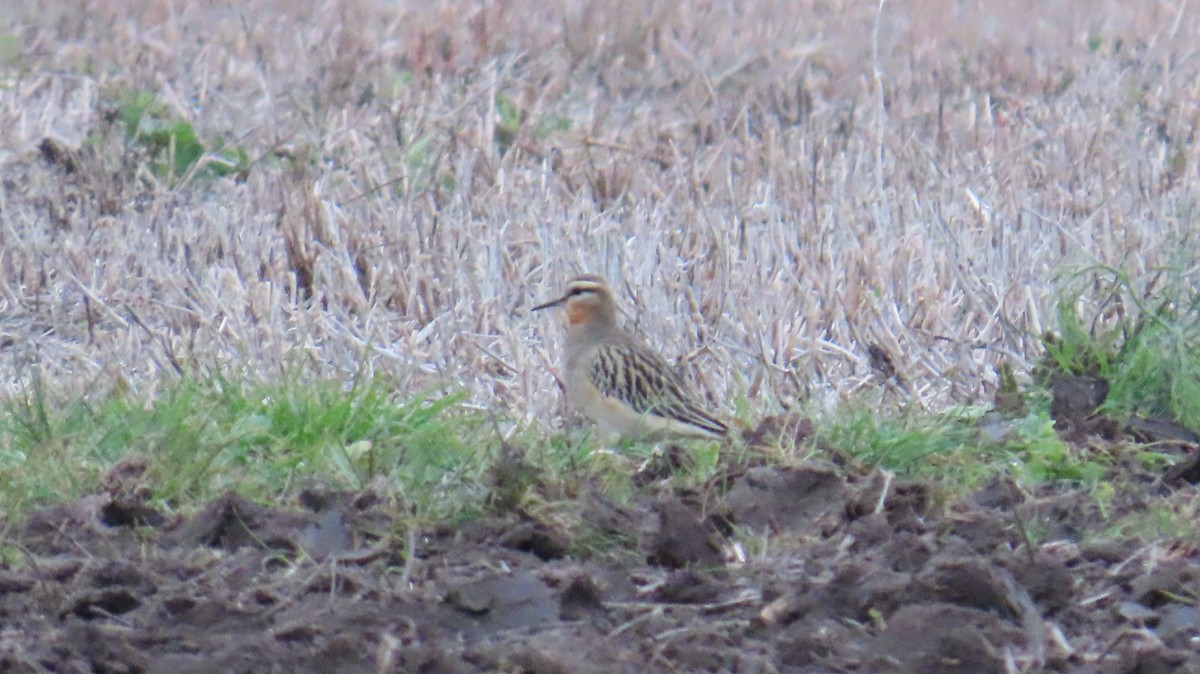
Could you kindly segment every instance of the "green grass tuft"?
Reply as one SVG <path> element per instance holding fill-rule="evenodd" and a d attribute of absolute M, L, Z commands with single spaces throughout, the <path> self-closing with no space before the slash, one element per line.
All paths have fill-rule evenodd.
<path fill-rule="evenodd" d="M 1200 432 L 1200 298 L 1195 279 L 1176 268 L 1163 270 L 1151 278 L 1133 280 L 1125 271 L 1100 265 L 1076 273 L 1058 301 L 1060 334 L 1046 338 L 1046 363 L 1040 374 L 1044 382 L 1055 372 L 1094 375 L 1109 382 L 1109 394 L 1101 410 L 1118 416 L 1131 414 L 1170 418 Z"/>
<path fill-rule="evenodd" d="M 924 414 L 882 419 L 863 409 L 853 410 L 825 422 L 825 428 L 817 430 L 823 445 L 859 461 L 890 469 L 907 478 L 932 479 L 948 492 L 961 493 L 996 475 L 1008 475 L 1026 484 L 1037 485 L 1055 481 L 1065 481 L 1088 485 L 1101 479 L 1110 462 L 1107 456 L 1079 451 L 1062 443 L 1045 411 L 1033 412 L 1021 418 L 1008 420 L 988 420 L 982 408 L 958 408 L 939 414 Z"/>
<path fill-rule="evenodd" d="M 414 512 L 471 508 L 481 503 L 480 480 L 486 454 L 487 431 L 479 415 L 461 407 L 462 394 L 442 395 L 428 394 L 397 402 L 393 399 L 390 382 L 382 379 L 363 380 L 347 390 L 340 382 L 302 382 L 244 385 L 217 378 L 209 380 L 185 379 L 169 386 L 150 403 L 125 393 L 114 393 L 99 399 L 54 400 L 36 379 L 24 396 L 8 403 L 0 420 L 0 481 L 7 485 L 0 498 L 6 516 L 12 519 L 37 507 L 74 498 L 99 489 L 102 474 L 133 451 L 146 458 L 148 483 L 158 504 L 169 509 L 189 508 L 230 489 L 259 500 L 285 501 L 313 481 L 334 488 L 357 489 L 379 478 L 395 488 Z"/>
<path fill-rule="evenodd" d="M 116 105 L 116 115 L 124 130 L 126 141 L 135 144 L 147 152 L 153 174 L 175 183 L 189 174 L 199 162 L 198 173 L 212 178 L 246 173 L 252 163 L 246 149 L 227 145 L 219 139 L 209 148 L 199 138 L 192 124 L 179 118 L 150 91 L 137 91 L 123 95 Z"/>

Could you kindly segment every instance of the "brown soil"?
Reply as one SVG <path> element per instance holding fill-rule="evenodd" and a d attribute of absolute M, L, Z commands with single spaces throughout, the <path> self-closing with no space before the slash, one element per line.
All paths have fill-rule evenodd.
<path fill-rule="evenodd" d="M 722 475 L 707 497 L 671 490 L 649 477 L 630 506 L 617 505 L 596 495 L 580 496 L 581 530 L 630 544 L 584 545 L 559 526 L 525 514 L 496 514 L 455 527 L 407 531 L 393 504 L 374 493 L 305 492 L 295 507 L 266 507 L 229 494 L 190 517 L 167 517 L 147 506 L 136 458 L 112 471 L 100 494 L 32 516 L 18 543 L 27 552 L 25 563 L 0 571 L 0 672 L 540 672 L 1096 672 L 1115 673 L 1200 672 L 1200 612 L 1194 606 L 1200 566 L 1194 550 L 1096 537 L 1110 517 L 1170 496 L 1172 489 L 1150 475 L 1126 475 L 1106 515 L 1088 495 L 1065 489 L 1029 493 L 1009 481 L 995 480 L 962 501 L 934 506 L 923 486 L 850 465 L 741 466 Z M 1045 537 L 1030 546 L 1030 523 L 1038 523 Z M 731 544 L 735 540 L 764 542 L 754 551 Z"/>

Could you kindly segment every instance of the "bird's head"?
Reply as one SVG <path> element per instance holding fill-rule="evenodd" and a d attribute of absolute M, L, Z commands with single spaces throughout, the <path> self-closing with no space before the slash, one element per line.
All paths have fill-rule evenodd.
<path fill-rule="evenodd" d="M 571 326 L 592 324 L 607 325 L 616 325 L 616 308 L 612 292 L 603 278 L 595 275 L 582 275 L 573 278 L 569 281 L 562 296 L 534 307 L 532 311 L 537 311 L 560 306 L 564 306 L 567 312 L 568 322 Z"/>

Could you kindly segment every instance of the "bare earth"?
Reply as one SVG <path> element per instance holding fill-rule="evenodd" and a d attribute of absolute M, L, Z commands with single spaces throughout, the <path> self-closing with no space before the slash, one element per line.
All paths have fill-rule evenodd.
<path fill-rule="evenodd" d="M 925 487 L 851 464 L 810 462 L 781 467 L 754 460 L 730 465 L 703 490 L 683 492 L 666 487 L 669 459 L 644 465 L 631 506 L 619 506 L 581 485 L 577 525 L 571 529 L 523 510 L 430 530 L 405 529 L 397 505 L 374 492 L 305 491 L 294 508 L 269 508 L 229 494 L 190 518 L 167 518 L 143 504 L 150 494 L 140 482 L 142 466 L 132 457 L 107 475 L 102 493 L 34 515 L 17 543 L 27 549 L 27 564 L 0 572 L 0 670 L 7 672 L 528 672 L 866 672 L 951 673 L 1052 672 L 1134 674 L 1200 671 L 1200 613 L 1193 604 L 1200 566 L 1193 549 L 1140 544 L 1134 536 L 1099 537 L 1104 521 L 1193 487 L 1147 471 L 1127 445 L 1081 435 L 1074 451 L 1111 451 L 1115 492 L 1103 514 L 1095 497 L 1075 489 L 1025 491 L 1006 480 L 993 481 L 962 501 L 935 505 Z M 750 439 L 756 443 L 772 433 L 808 433 L 805 423 L 771 418 Z M 761 533 L 764 548 L 753 551 L 729 544 L 733 530 Z"/>

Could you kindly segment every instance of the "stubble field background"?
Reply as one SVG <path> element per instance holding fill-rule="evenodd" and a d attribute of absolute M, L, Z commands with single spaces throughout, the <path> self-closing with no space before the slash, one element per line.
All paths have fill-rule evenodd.
<path fill-rule="evenodd" d="M 451 382 L 469 388 L 471 401 L 523 423 L 558 424 L 564 412 L 552 373 L 559 348 L 554 321 L 527 311 L 580 270 L 608 275 L 635 327 L 680 363 L 714 402 L 743 398 L 763 413 L 806 399 L 832 401 L 872 383 L 866 348 L 873 342 L 886 349 L 922 404 L 934 408 L 983 398 L 1001 357 L 1027 372 L 1070 273 L 1105 264 L 1146 279 L 1161 265 L 1191 269 L 1197 177 L 1193 143 L 1200 76 L 1192 54 L 1198 16 L 1184 4 L 965 2 L 591 3 L 133 3 L 8 4 L 0 95 L 0 160 L 4 167 L 0 237 L 0 328 L 7 339 L 2 388 L 14 393 L 34 368 L 57 389 L 75 393 L 123 382 L 151 396 L 163 370 L 227 368 L 272 378 L 285 368 L 332 378 L 379 370 L 419 388 Z M 154 124 L 188 124 L 209 155 L 175 175 L 169 152 L 136 135 L 147 104 Z"/>

